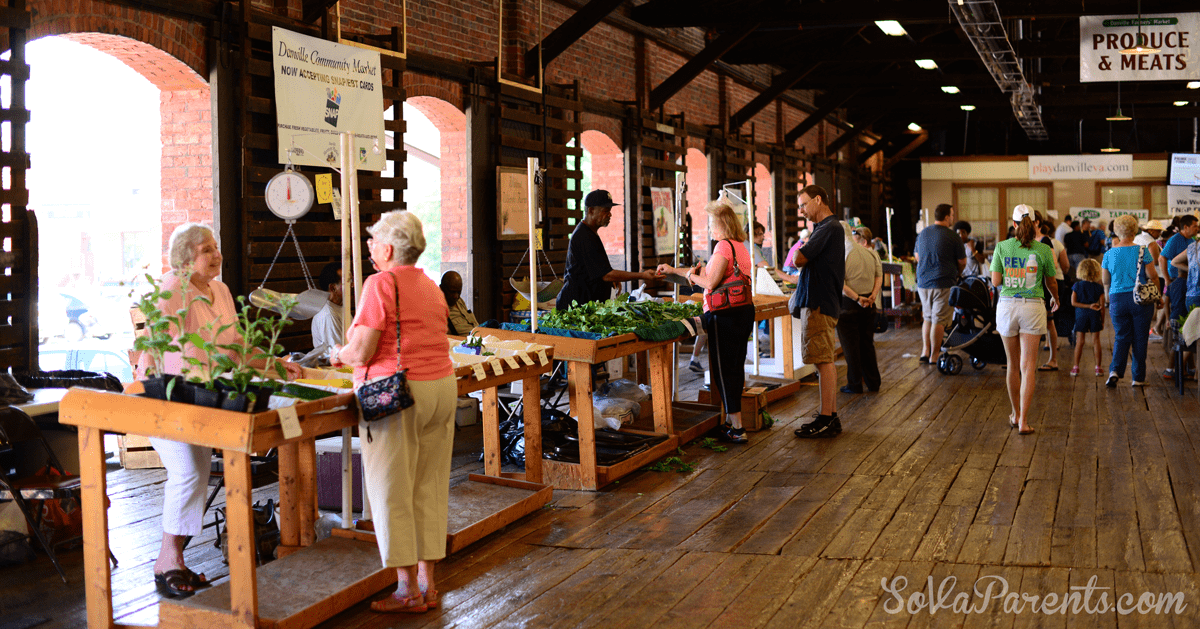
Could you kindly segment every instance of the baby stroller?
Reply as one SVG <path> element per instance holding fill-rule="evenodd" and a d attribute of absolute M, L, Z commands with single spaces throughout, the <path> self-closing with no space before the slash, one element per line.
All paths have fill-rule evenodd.
<path fill-rule="evenodd" d="M 952 352 L 961 350 L 968 354 L 973 368 L 981 370 L 989 363 L 1005 363 L 1007 359 L 1002 340 L 996 329 L 997 292 L 985 278 L 976 276 L 962 278 L 958 285 L 951 288 L 949 303 L 955 310 L 951 325 L 945 334 L 937 366 L 939 371 L 946 375 L 955 375 L 961 372 L 964 358 Z"/>

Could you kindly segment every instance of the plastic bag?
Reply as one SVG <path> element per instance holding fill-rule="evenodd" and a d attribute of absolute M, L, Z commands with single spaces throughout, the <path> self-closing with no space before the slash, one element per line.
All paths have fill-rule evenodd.
<path fill-rule="evenodd" d="M 597 427 L 605 427 L 615 430 L 619 430 L 623 424 L 631 422 L 640 412 L 640 404 L 630 400 L 618 398 L 603 397 L 595 396 L 593 400 L 594 413 L 597 419 L 596 423 Z"/>
<path fill-rule="evenodd" d="M 334 528 L 341 528 L 342 524 L 342 518 L 338 515 L 331 513 L 322 513 L 314 524 L 315 535 L 316 541 L 320 541 L 331 536 L 331 533 Z"/>
<path fill-rule="evenodd" d="M 644 402 L 650 399 L 652 389 L 645 385 L 638 384 L 628 379 L 622 378 L 607 383 L 600 388 L 598 392 L 600 396 L 611 398 L 618 398 L 628 400 L 635 402 Z"/>

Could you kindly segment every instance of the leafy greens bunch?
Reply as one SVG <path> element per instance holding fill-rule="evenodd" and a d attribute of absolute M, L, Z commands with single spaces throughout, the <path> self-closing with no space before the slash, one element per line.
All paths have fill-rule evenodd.
<path fill-rule="evenodd" d="M 624 294 L 602 302 L 591 302 L 581 305 L 574 301 L 568 310 L 551 312 L 539 318 L 539 326 L 588 332 L 609 336 L 630 333 L 637 329 L 657 327 L 665 323 L 698 316 L 702 313 L 701 305 L 694 303 L 631 302 L 629 295 Z"/>

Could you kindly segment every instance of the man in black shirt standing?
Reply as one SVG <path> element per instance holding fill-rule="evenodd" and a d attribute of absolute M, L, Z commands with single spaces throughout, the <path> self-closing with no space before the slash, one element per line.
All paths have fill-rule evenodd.
<path fill-rule="evenodd" d="M 556 301 L 556 310 L 566 310 L 575 302 L 582 304 L 594 301 L 603 301 L 612 297 L 612 283 L 633 280 L 652 280 L 655 276 L 653 271 L 633 272 L 612 269 L 603 244 L 597 233 L 598 229 L 607 226 L 611 219 L 611 208 L 618 205 L 613 203 L 611 195 L 607 190 L 594 190 L 585 197 L 585 219 L 578 224 L 571 237 L 567 253 L 564 283 Z"/>
<path fill-rule="evenodd" d="M 814 365 L 818 371 L 821 404 L 815 420 L 802 426 L 794 432 L 798 438 L 824 438 L 836 436 L 842 429 L 836 410 L 837 376 L 834 360 L 834 343 L 836 324 L 841 311 L 841 299 L 845 274 L 845 234 L 828 204 L 828 194 L 821 186 L 809 185 L 802 189 L 799 197 L 801 214 L 814 224 L 813 233 L 805 245 L 799 249 L 789 263 L 799 269 L 797 287 L 789 304 L 792 315 L 798 318 L 801 331 L 801 356 L 804 363 Z"/>

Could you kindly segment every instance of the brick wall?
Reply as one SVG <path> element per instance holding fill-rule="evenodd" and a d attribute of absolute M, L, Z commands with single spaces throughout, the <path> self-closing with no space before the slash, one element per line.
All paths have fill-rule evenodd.
<path fill-rule="evenodd" d="M 196 222 L 213 225 L 213 204 L 211 111 L 208 88 L 181 89 L 160 92 L 160 110 L 162 118 L 162 159 L 161 182 L 162 232 L 164 259 L 170 234 L 178 226 L 186 222 Z"/>
<path fill-rule="evenodd" d="M 407 102 L 427 117 L 440 132 L 440 169 L 442 246 L 442 270 L 456 270 L 462 273 L 469 270 L 469 234 L 467 198 L 466 121 L 464 112 L 449 101 L 434 96 L 414 95 L 410 94 Z M 415 91 L 438 93 L 454 99 L 454 95 L 426 84 L 414 86 Z M 461 101 L 461 91 L 457 98 Z"/>

